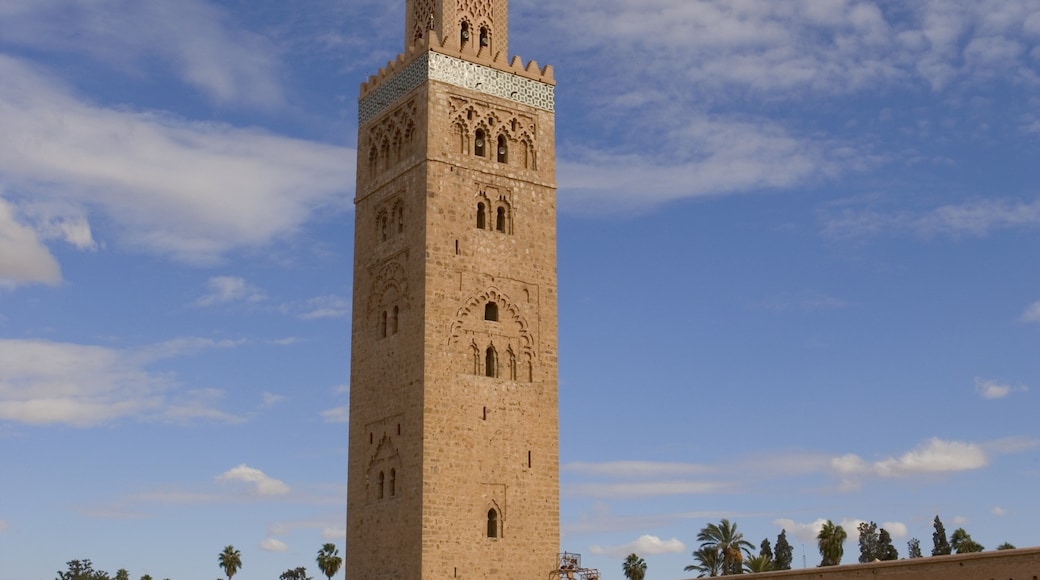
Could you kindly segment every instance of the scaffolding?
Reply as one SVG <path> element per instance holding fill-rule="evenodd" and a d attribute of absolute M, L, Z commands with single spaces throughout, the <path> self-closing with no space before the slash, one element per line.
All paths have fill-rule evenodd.
<path fill-rule="evenodd" d="M 600 580 L 600 574 L 597 569 L 585 568 L 581 567 L 581 554 L 564 552 L 559 555 L 559 565 L 557 569 L 550 572 L 549 577 L 552 580 Z"/>

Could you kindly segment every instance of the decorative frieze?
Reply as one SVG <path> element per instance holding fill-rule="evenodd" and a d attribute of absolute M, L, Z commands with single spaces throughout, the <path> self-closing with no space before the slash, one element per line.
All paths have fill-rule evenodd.
<path fill-rule="evenodd" d="M 376 88 L 359 101 L 359 124 L 363 125 L 381 114 L 401 98 L 428 80 L 443 82 L 454 86 L 478 91 L 490 95 L 551 112 L 555 110 L 555 87 L 550 85 L 468 61 L 430 51 L 419 56 L 410 64 Z"/>

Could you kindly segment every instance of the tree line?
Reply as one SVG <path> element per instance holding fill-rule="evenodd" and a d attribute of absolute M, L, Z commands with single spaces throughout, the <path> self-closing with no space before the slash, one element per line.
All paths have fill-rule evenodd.
<path fill-rule="evenodd" d="M 59 571 L 56 580 L 130 580 L 129 572 L 125 569 L 120 569 L 111 577 L 107 572 L 94 569 L 90 559 L 72 560 L 66 563 L 67 571 Z M 334 543 L 325 543 L 317 553 L 316 562 L 318 567 L 329 580 L 339 571 L 342 565 L 342 559 L 339 555 L 339 551 Z M 218 564 L 229 580 L 243 567 L 241 552 L 232 545 L 227 545 L 218 556 Z M 279 576 L 279 580 L 313 580 L 307 573 L 306 568 L 302 566 L 287 570 Z M 152 575 L 144 574 L 139 580 L 153 580 Z"/>
<path fill-rule="evenodd" d="M 757 556 L 752 554 L 753 544 L 745 539 L 735 523 L 723 518 L 718 524 L 708 523 L 696 536 L 701 545 L 692 553 L 694 563 L 685 567 L 683 571 L 698 572 L 698 578 L 786 570 L 791 569 L 793 550 L 787 539 L 785 528 L 779 533 L 774 546 L 767 537 L 760 543 Z M 857 524 L 860 563 L 900 559 L 899 552 L 894 545 L 890 533 L 872 521 Z M 949 538 L 938 514 L 933 521 L 933 543 L 932 556 L 981 552 L 985 548 L 973 539 L 964 528 L 957 528 Z M 819 567 L 839 565 L 844 555 L 844 545 L 849 536 L 843 527 L 828 520 L 817 534 L 817 545 L 821 558 Z M 633 552 L 621 565 L 627 580 L 644 580 L 647 567 L 645 561 Z M 919 540 L 912 537 L 907 544 L 907 558 L 923 558 Z M 1015 549 L 1012 544 L 1004 542 L 996 550 Z"/>

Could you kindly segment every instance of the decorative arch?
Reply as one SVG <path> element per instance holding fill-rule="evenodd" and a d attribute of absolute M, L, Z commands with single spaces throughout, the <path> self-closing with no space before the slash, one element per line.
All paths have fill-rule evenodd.
<path fill-rule="evenodd" d="M 504 324 L 511 323 L 519 328 L 517 342 L 521 353 L 533 353 L 534 340 L 527 321 L 522 314 L 518 305 L 496 287 L 490 287 L 480 293 L 473 296 L 457 311 L 456 318 L 452 323 L 448 340 L 448 345 L 454 344 L 461 339 L 466 320 L 471 316 L 483 318 L 485 306 L 488 302 L 496 302 L 499 312 L 499 321 Z"/>

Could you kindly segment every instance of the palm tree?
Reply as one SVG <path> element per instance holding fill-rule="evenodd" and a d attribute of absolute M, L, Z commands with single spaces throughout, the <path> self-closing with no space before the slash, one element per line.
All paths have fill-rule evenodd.
<path fill-rule="evenodd" d="M 742 533 L 737 532 L 737 527 L 735 523 L 730 523 L 727 519 L 723 518 L 718 525 L 714 524 L 709 524 L 701 530 L 696 539 L 701 542 L 701 548 L 715 549 L 722 561 L 721 570 L 722 575 L 738 574 L 742 573 L 742 563 L 744 554 L 750 555 L 750 550 L 754 546 L 748 541 L 743 539 Z"/>
<path fill-rule="evenodd" d="M 224 570 L 228 580 L 231 580 L 232 576 L 242 567 L 241 553 L 232 546 L 228 544 L 220 554 L 218 559 L 220 566 Z"/>
<path fill-rule="evenodd" d="M 319 551 L 316 560 L 320 570 L 330 579 L 336 574 L 342 565 L 342 558 L 338 556 L 338 550 L 334 543 L 325 543 Z"/>
<path fill-rule="evenodd" d="M 835 525 L 831 520 L 827 520 L 821 529 L 817 536 L 819 549 L 822 559 L 820 567 L 839 565 L 843 555 L 843 545 L 848 535 L 840 525 Z"/>
<path fill-rule="evenodd" d="M 622 566 L 624 574 L 628 580 L 644 580 L 647 565 L 644 560 L 634 553 L 630 553 L 627 557 Z"/>
<path fill-rule="evenodd" d="M 691 554 L 698 563 L 684 567 L 684 571 L 695 571 L 700 572 L 698 578 L 719 576 L 722 564 L 718 551 L 714 548 L 706 548 L 702 547 Z"/>
<path fill-rule="evenodd" d="M 767 554 L 759 554 L 759 555 L 751 557 L 744 561 L 744 568 L 747 573 L 758 573 L 772 571 L 773 567 L 772 559 Z"/>

